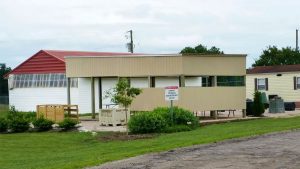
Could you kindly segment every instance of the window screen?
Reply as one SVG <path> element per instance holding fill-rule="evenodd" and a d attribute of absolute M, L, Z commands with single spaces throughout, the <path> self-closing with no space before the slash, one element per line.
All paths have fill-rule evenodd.
<path fill-rule="evenodd" d="M 19 74 L 14 75 L 12 79 L 13 81 L 11 82 L 13 86 L 13 88 L 24 88 L 41 87 L 45 87 L 43 88 L 49 87 L 53 88 L 54 87 L 66 87 L 67 85 L 67 80 L 66 75 L 61 73 L 56 73 L 58 74 L 23 74 L 17 75 Z M 71 78 L 71 87 L 78 87 L 78 78 Z"/>

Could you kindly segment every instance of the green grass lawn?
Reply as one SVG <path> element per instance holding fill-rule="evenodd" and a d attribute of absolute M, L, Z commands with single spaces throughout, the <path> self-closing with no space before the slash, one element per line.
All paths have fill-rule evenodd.
<path fill-rule="evenodd" d="M 210 125 L 202 127 L 193 131 L 168 134 L 162 134 L 154 138 L 141 140 L 125 141 L 119 141 L 103 142 L 99 141 L 89 133 L 69 132 L 65 133 L 61 132 L 31 133 L 9 134 L 0 134 L 0 164 L 1 168 L 17 169 L 22 168 L 80 168 L 88 166 L 98 165 L 105 162 L 121 159 L 151 152 L 157 152 L 190 145 L 210 143 L 227 139 L 250 136 L 273 132 L 300 128 L 300 117 L 294 117 L 292 118 L 260 119 L 256 120 Z"/>

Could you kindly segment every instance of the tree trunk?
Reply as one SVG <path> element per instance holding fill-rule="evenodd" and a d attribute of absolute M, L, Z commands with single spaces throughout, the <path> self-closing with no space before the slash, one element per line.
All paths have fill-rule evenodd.
<path fill-rule="evenodd" d="M 125 113 L 126 113 L 125 117 L 126 117 L 125 121 L 126 125 L 125 123 L 126 127 L 126 133 L 128 136 L 128 116 L 126 115 L 128 115 L 127 111 L 128 111 L 127 107 L 125 107 Z"/>

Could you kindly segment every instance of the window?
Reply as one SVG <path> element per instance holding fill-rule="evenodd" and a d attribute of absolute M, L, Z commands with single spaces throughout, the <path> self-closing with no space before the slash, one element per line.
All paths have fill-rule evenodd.
<path fill-rule="evenodd" d="M 55 73 L 57 74 L 26 74 L 14 75 L 11 83 L 13 88 L 28 88 L 37 87 L 35 88 L 42 87 L 52 87 L 50 88 L 57 87 L 66 87 L 67 85 L 67 79 L 65 74 L 59 73 Z M 78 78 L 71 78 L 71 87 L 78 87 Z"/>
<path fill-rule="evenodd" d="M 244 76 L 218 76 L 217 79 L 217 86 L 245 86 L 245 83 Z"/>
<path fill-rule="evenodd" d="M 77 88 L 78 86 L 78 78 L 71 78 L 71 87 Z M 67 83 L 66 81 L 65 85 L 65 87 Z"/>
<path fill-rule="evenodd" d="M 297 77 L 297 83 L 296 81 L 297 87 L 297 89 L 300 89 L 300 77 Z"/>
<path fill-rule="evenodd" d="M 264 78 L 260 79 L 257 79 L 257 89 L 260 90 L 266 90 L 266 79 Z"/>
<path fill-rule="evenodd" d="M 209 79 L 208 81 L 209 77 L 207 76 L 203 77 L 202 78 L 202 82 L 201 86 L 204 87 L 208 87 L 208 83 Z"/>
<path fill-rule="evenodd" d="M 58 76 L 59 80 L 58 81 L 58 86 L 67 86 L 65 85 L 66 81 L 67 80 L 63 80 L 66 78 L 64 74 L 62 74 Z"/>
<path fill-rule="evenodd" d="M 202 87 L 210 87 L 214 86 L 214 82 L 215 80 L 214 76 L 203 76 L 202 79 Z"/>

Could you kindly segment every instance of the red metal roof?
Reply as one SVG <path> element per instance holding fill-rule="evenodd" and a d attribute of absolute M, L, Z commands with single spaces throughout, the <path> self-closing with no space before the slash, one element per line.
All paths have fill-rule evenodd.
<path fill-rule="evenodd" d="M 80 56 L 80 57 L 87 56 L 117 56 L 121 55 L 126 56 L 135 55 L 139 55 L 141 54 L 133 53 L 127 53 L 103 52 L 94 52 L 76 51 L 72 51 L 54 50 L 42 50 L 45 52 L 63 61 L 66 56 L 75 56 L 73 57 Z"/>
<path fill-rule="evenodd" d="M 129 53 L 124 53 L 102 52 L 94 52 L 74 51 L 52 50 L 40 50 L 40 51 L 22 63 L 10 72 L 3 77 L 7 77 L 10 74 L 31 74 L 52 73 L 65 73 L 66 70 L 65 65 L 65 57 L 68 56 L 76 57 L 76 56 L 80 57 L 87 56 L 100 56 L 98 57 L 105 56 L 121 56 L 140 55 L 136 53 L 135 54 Z"/>
<path fill-rule="evenodd" d="M 300 72 L 300 64 L 297 64 L 293 65 L 284 65 L 268 66 L 260 66 L 249 69 L 247 69 L 247 74 L 251 74 L 268 73 L 285 72 L 298 72 L 296 71 Z"/>

